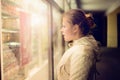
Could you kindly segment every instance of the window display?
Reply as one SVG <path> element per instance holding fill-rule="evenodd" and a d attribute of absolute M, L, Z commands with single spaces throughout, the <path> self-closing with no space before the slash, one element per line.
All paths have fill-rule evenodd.
<path fill-rule="evenodd" d="M 41 80 L 47 79 L 48 80 L 47 76 L 48 74 L 48 46 L 49 48 L 48 41 L 48 18 L 49 14 L 48 13 L 48 8 L 46 4 L 39 0 L 30 0 L 32 1 L 26 0 L 1 0 L 1 23 L 2 21 L 1 28 L 1 58 L 1 66 L 2 80 L 21 80 L 30 79 L 30 78 L 34 80 L 34 76 L 36 76 L 36 73 L 39 72 L 40 76 L 37 76 L 41 78 L 42 78 L 44 74 L 46 77 Z M 35 70 L 38 69 L 38 71 Z M 34 1 L 34 5 L 33 3 Z M 31 75 L 32 74 L 34 75 Z"/>
<path fill-rule="evenodd" d="M 49 76 L 50 66 L 49 62 L 51 61 L 49 58 L 50 55 L 51 57 L 50 51 L 51 47 L 49 43 L 52 42 L 52 40 L 50 40 L 50 37 L 53 36 L 53 43 L 54 42 L 52 47 L 54 48 L 54 52 L 56 60 L 55 65 L 55 67 L 59 59 L 56 58 L 60 55 L 61 57 L 62 47 L 62 37 L 60 33 L 61 22 L 59 22 L 61 15 L 61 14 L 56 8 L 50 9 L 50 5 L 52 5 L 45 2 L 47 1 L 37 0 L 0 0 L 1 6 L 0 13 L 1 11 L 0 20 L 0 33 L 1 31 L 0 38 L 1 43 L 0 45 L 1 55 L 0 53 L 1 59 L 1 71 L 2 79 L 0 80 L 38 80 L 35 78 L 39 78 L 42 80 L 48 80 Z M 53 32 L 49 32 L 52 31 L 51 27 L 53 26 Z M 51 16 L 54 15 L 56 16 Z M 33 3 L 34 1 L 34 5 Z"/>
<path fill-rule="evenodd" d="M 8 0 L 1 0 L 2 8 L 1 17 L 2 25 L 1 29 L 2 28 L 1 32 L 2 34 L 2 47 L 1 47 L 3 60 L 2 59 L 3 63 L 3 67 L 1 68 L 3 68 L 2 72 L 3 76 L 2 75 L 3 80 L 22 80 L 26 77 L 22 74 L 24 73 L 20 73 L 20 44 L 21 46 L 20 41 L 20 26 L 19 11 L 17 11 L 17 8 L 19 8 L 18 5 L 13 2 L 14 1 Z"/>
<path fill-rule="evenodd" d="M 53 48 L 54 52 L 53 50 L 54 56 L 54 70 L 55 74 L 54 75 L 54 79 L 56 80 L 56 67 L 59 61 L 62 56 L 63 51 L 64 47 L 62 44 L 63 44 L 62 39 L 62 35 L 60 29 L 61 31 L 61 25 L 62 27 L 61 23 L 62 25 L 61 20 L 61 18 L 62 16 L 60 12 L 54 8 L 53 8 L 52 12 L 53 10 L 52 14 L 53 13 L 52 15 L 54 15 L 53 18 L 53 46 L 54 50 Z"/>

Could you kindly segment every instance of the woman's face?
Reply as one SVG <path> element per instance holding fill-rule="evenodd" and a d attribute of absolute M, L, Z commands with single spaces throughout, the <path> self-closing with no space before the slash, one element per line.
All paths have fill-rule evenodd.
<path fill-rule="evenodd" d="M 65 41 L 70 41 L 74 39 L 74 35 L 73 28 L 74 25 L 73 25 L 71 21 L 70 23 L 70 19 L 66 17 L 63 17 L 63 23 L 62 21 L 63 28 L 62 26 L 61 31 Z"/>

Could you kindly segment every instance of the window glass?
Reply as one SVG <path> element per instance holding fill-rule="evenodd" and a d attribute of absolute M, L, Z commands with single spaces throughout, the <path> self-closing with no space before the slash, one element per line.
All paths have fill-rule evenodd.
<path fill-rule="evenodd" d="M 42 80 L 48 80 L 48 39 L 49 41 L 48 36 L 49 36 L 48 31 L 48 24 L 49 26 L 48 19 L 49 14 L 48 9 L 48 5 L 44 3 L 40 0 L 1 0 L 1 6 L 2 4 L 1 10 L 2 8 L 1 15 L 2 13 L 1 17 L 2 25 L 1 29 L 2 37 L 1 35 L 2 41 L 2 45 L 1 49 L 2 57 L 1 61 L 2 61 L 1 65 L 3 65 L 2 68 L 2 80 L 38 80 L 35 78 L 39 78 Z"/>
<path fill-rule="evenodd" d="M 49 41 L 48 36 L 49 36 L 48 31 L 48 24 L 49 26 L 48 19 L 49 14 L 48 9 L 48 5 L 39 0 L 38 1 L 38 2 L 33 1 L 34 3 L 33 5 L 32 3 L 30 4 L 34 6 L 29 6 L 29 11 L 31 11 L 31 22 L 30 20 L 31 28 L 31 54 L 32 58 L 31 56 L 31 61 L 28 66 L 29 67 L 29 71 L 31 71 L 31 73 L 35 73 L 36 71 L 36 74 L 39 70 L 39 76 L 37 76 L 37 78 L 39 78 L 43 80 L 48 80 L 48 46 L 49 48 L 48 39 Z M 36 80 L 36 77 L 34 77 L 33 76 L 33 80 Z"/>
<path fill-rule="evenodd" d="M 63 9 L 63 4 L 64 6 L 63 1 L 66 1 L 64 0 L 53 0 L 59 5 L 57 6 L 61 6 L 59 7 Z"/>
<path fill-rule="evenodd" d="M 54 54 L 54 67 L 55 71 L 54 69 L 55 73 L 55 79 L 56 77 L 56 67 L 62 55 L 63 49 L 64 47 L 62 45 L 62 36 L 60 31 L 61 27 L 62 22 L 61 24 L 62 13 L 58 12 L 59 11 L 55 9 L 57 8 L 53 8 L 53 16 L 54 14 L 53 19 L 53 40 Z"/>

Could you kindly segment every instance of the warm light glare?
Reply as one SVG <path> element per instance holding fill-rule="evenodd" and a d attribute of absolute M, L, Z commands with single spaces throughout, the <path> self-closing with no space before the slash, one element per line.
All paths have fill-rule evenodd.
<path fill-rule="evenodd" d="M 35 15 L 35 14 L 31 16 L 31 26 L 34 27 L 38 27 L 45 24 L 46 20 L 45 16 Z"/>
<path fill-rule="evenodd" d="M 46 21 L 46 12 L 47 6 L 44 4 L 46 3 L 44 3 L 40 0 L 24 0 L 24 4 L 26 4 L 27 10 L 27 11 L 31 13 L 31 26 L 34 27 L 38 27 L 42 25 L 44 25 L 44 24 Z"/>
<path fill-rule="evenodd" d="M 36 26 L 40 24 L 40 17 L 37 15 L 32 15 L 31 20 L 31 25 L 32 27 Z"/>

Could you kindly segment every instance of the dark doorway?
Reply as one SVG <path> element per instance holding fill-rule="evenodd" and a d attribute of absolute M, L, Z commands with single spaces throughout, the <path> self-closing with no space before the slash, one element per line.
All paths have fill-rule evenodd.
<path fill-rule="evenodd" d="M 118 47 L 120 47 L 120 13 L 118 13 L 117 18 L 117 26 L 118 30 L 117 28 L 118 32 L 117 30 L 118 38 Z"/>
<path fill-rule="evenodd" d="M 101 45 L 103 46 L 107 46 L 107 18 L 104 12 L 100 11 L 102 12 L 98 11 L 100 12 L 92 12 L 96 26 L 93 30 L 93 34 L 96 39 L 96 40 L 100 41 Z"/>

